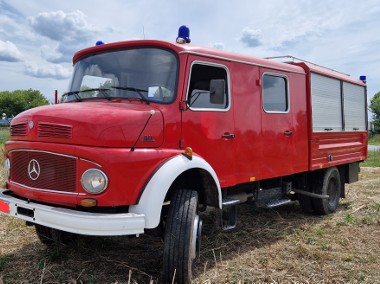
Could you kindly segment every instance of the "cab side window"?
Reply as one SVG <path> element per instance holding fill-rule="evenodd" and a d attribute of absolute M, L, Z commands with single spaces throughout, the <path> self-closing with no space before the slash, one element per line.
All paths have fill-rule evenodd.
<path fill-rule="evenodd" d="M 197 63 L 192 65 L 190 81 L 188 89 L 187 99 L 188 107 L 194 110 L 204 110 L 216 109 L 220 110 L 227 109 L 229 105 L 228 90 L 228 80 L 227 71 L 225 68 L 218 66 L 202 64 L 203 63 Z M 215 103 L 215 102 L 212 98 L 212 92 L 210 92 L 210 85 L 212 85 L 212 80 L 215 82 L 214 80 L 224 80 L 224 99 L 219 99 L 219 102 Z"/>
<path fill-rule="evenodd" d="M 263 107 L 264 111 L 268 112 L 272 112 L 279 113 L 288 112 L 289 108 L 288 83 L 286 77 L 278 75 L 264 74 L 262 82 L 262 95 Z"/>

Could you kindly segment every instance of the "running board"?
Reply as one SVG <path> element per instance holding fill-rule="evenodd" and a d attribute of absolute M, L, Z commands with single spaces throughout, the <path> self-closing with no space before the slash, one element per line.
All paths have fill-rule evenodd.
<path fill-rule="evenodd" d="M 265 203 L 261 203 L 261 207 L 269 209 L 282 206 L 287 204 L 292 203 L 292 200 L 291 200 L 287 198 L 286 199 L 282 199 L 270 201 Z"/>
<path fill-rule="evenodd" d="M 237 206 L 241 203 L 239 199 L 235 199 L 226 197 L 222 199 L 221 221 L 221 226 L 223 231 L 229 231 L 235 229 L 237 224 Z"/>

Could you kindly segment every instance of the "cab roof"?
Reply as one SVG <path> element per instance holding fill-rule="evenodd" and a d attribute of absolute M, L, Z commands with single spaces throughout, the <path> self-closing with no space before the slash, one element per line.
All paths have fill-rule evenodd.
<path fill-rule="evenodd" d="M 74 65 L 81 58 L 108 51 L 124 49 L 134 47 L 140 47 L 144 46 L 164 48 L 170 49 L 178 54 L 191 54 L 228 61 L 241 63 L 290 72 L 304 74 L 316 73 L 355 84 L 365 86 L 365 83 L 348 75 L 307 61 L 291 62 L 280 62 L 268 59 L 244 55 L 195 45 L 191 44 L 181 44 L 167 41 L 157 40 L 134 40 L 130 41 L 123 41 L 98 45 L 78 51 L 73 57 L 73 61 Z"/>
<path fill-rule="evenodd" d="M 87 48 L 79 51 L 74 55 L 73 60 L 74 65 L 79 60 L 84 57 L 103 52 L 141 46 L 146 46 L 164 48 L 172 50 L 178 54 L 191 54 L 228 61 L 258 66 L 291 72 L 305 74 L 305 70 L 301 67 L 297 66 L 261 58 L 234 53 L 190 44 L 180 44 L 166 41 L 156 40 L 135 40 L 131 41 L 124 41 L 99 45 Z"/>

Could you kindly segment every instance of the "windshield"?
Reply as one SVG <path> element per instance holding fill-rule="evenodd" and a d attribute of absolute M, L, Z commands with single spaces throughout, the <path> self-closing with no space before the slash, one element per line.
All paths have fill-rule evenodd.
<path fill-rule="evenodd" d="M 177 58 L 175 54 L 163 49 L 148 47 L 142 48 L 120 50 L 92 55 L 77 62 L 74 67 L 73 77 L 68 92 L 62 96 L 64 102 L 103 98 L 111 100 L 115 98 L 122 99 L 138 99 L 146 102 L 171 103 L 175 99 L 177 74 Z"/>

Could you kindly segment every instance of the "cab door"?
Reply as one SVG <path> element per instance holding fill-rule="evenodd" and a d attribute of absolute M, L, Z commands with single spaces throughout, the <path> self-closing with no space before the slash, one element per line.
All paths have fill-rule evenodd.
<path fill-rule="evenodd" d="M 234 147 L 235 143 L 234 120 L 229 79 L 230 77 L 227 65 L 216 60 L 212 60 L 190 55 L 188 61 L 186 73 L 187 74 L 187 88 L 182 100 L 182 147 L 191 147 L 194 153 L 198 154 L 210 164 L 215 171 L 222 187 L 230 186 L 236 184 L 234 173 L 235 173 Z M 210 90 L 216 83 L 224 82 L 224 87 L 223 96 L 216 99 L 213 98 L 214 90 Z"/>
<path fill-rule="evenodd" d="M 295 132 L 293 125 L 293 120 L 290 101 L 291 97 L 288 78 L 286 74 L 280 72 L 268 70 L 261 68 L 260 72 L 261 76 L 262 121 L 262 160 L 261 173 L 262 179 L 287 175 L 293 173 L 294 140 Z"/>

